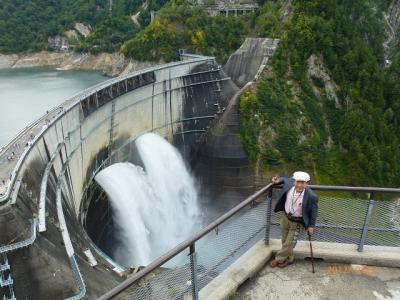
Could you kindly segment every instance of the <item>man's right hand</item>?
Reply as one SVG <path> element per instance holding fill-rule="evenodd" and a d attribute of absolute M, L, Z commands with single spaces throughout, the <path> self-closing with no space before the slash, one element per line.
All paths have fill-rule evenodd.
<path fill-rule="evenodd" d="M 271 181 L 272 181 L 273 184 L 279 184 L 279 177 L 277 176 L 273 176 Z"/>

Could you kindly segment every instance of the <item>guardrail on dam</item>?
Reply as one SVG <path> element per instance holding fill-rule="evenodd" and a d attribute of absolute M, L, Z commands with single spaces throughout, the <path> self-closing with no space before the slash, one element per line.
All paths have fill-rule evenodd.
<path fill-rule="evenodd" d="M 11 171 L 10 182 L 0 200 L 0 244 L 9 246 L 2 249 L 3 259 L 0 263 L 2 285 L 7 298 L 46 298 L 50 299 L 92 297 L 100 295 L 122 280 L 125 270 L 117 265 L 96 247 L 87 234 L 83 226 L 89 204 L 83 196 L 93 176 L 106 159 L 112 156 L 114 161 L 129 158 L 129 143 L 145 132 L 156 132 L 180 148 L 184 156 L 189 157 L 195 153 L 197 145 L 215 117 L 222 113 L 231 97 L 238 89 L 212 57 L 185 55 L 181 61 L 150 68 L 112 79 L 87 90 L 70 99 L 29 126 L 4 148 L 20 142 L 25 144 L 26 137 L 30 137 L 21 156 L 14 162 L 2 162 L 2 172 Z M 37 233 L 34 225 L 38 222 Z M 30 241 L 29 245 L 20 241 Z"/>
<path fill-rule="evenodd" d="M 200 230 L 153 261 L 143 269 L 101 296 L 98 300 L 117 299 L 133 300 L 154 299 L 160 300 L 179 299 L 231 299 L 237 287 L 243 283 L 267 262 L 271 254 L 270 243 L 281 246 L 280 220 L 283 212 L 273 213 L 273 209 L 277 204 L 282 186 L 270 183 L 253 194 Z M 364 263 L 368 261 L 374 265 L 378 264 L 395 267 L 400 267 L 400 231 L 399 222 L 400 200 L 396 199 L 400 193 L 400 189 L 390 188 L 308 185 L 318 194 L 318 216 L 313 240 L 319 244 L 316 250 L 320 250 L 333 256 L 337 255 L 334 260 L 338 260 L 341 248 L 351 249 L 343 259 L 354 264 Z M 307 239 L 304 229 L 298 233 L 299 244 Z M 255 299 L 275 299 L 275 294 L 266 294 Z M 264 273 L 266 280 L 273 283 L 276 273 L 271 277 Z M 301 276 L 297 269 L 288 271 L 296 276 Z M 252 259 L 254 249 L 257 249 L 257 259 Z M 296 291 L 300 292 L 304 287 L 296 286 Z M 316 276 L 325 277 L 322 272 Z M 358 286 L 351 287 L 357 291 Z"/>

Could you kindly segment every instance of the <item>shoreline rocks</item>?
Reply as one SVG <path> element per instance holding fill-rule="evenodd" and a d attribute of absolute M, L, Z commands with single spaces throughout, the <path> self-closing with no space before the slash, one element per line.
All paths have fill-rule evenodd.
<path fill-rule="evenodd" d="M 111 76 L 115 76 L 124 75 L 130 72 L 155 65 L 158 62 L 142 62 L 127 58 L 123 54 L 115 53 L 102 53 L 94 55 L 89 53 L 63 52 L 54 52 L 42 51 L 42 52 L 22 54 L 14 54 L 6 55 L 0 54 L 0 69 L 11 68 L 20 68 L 37 67 L 52 66 L 60 70 L 100 70 L 104 75 Z"/>

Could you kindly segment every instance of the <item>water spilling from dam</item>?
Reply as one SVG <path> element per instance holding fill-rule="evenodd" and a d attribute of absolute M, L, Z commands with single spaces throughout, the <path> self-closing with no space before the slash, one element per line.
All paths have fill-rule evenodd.
<path fill-rule="evenodd" d="M 152 132 L 139 137 L 136 141 L 136 146 L 144 168 L 127 162 L 117 163 L 112 165 L 98 173 L 95 179 L 107 193 L 111 202 L 112 216 L 117 228 L 117 238 L 120 243 L 118 247 L 114 248 L 113 258 L 124 265 L 146 265 L 189 236 L 200 224 L 201 215 L 198 205 L 197 193 L 194 180 L 188 171 L 182 158 L 178 151 L 164 139 Z"/>
<path fill-rule="evenodd" d="M 135 266 L 147 263 L 128 262 L 118 264 L 115 259 L 116 248 L 121 248 L 121 232 L 112 215 L 112 201 L 105 191 L 94 179 L 96 175 L 110 165 L 120 162 L 141 166 L 147 176 L 151 168 L 145 166 L 145 158 L 140 157 L 140 150 L 135 141 L 145 132 L 154 132 L 167 140 L 178 149 L 196 177 L 195 186 L 204 182 L 202 173 L 195 170 L 195 165 L 202 152 L 202 146 L 207 133 L 223 112 L 229 100 L 238 89 L 212 57 L 189 55 L 179 61 L 131 73 L 107 81 L 66 100 L 52 113 L 50 123 L 45 116 L 36 120 L 33 126 L 28 126 L 14 142 L 3 149 L 0 161 L 2 165 L 0 177 L 9 180 L 0 195 L 0 200 L 3 204 L 0 214 L 2 244 L 9 244 L 16 241 L 8 258 L 11 263 L 17 298 L 57 298 L 76 295 L 93 299 L 104 293 L 130 271 L 125 265 Z M 213 211 L 220 194 L 204 193 L 205 185 L 201 184 L 201 220 L 203 225 L 209 211 Z M 147 215 L 160 225 L 156 233 L 161 235 L 150 242 L 161 240 L 168 234 L 166 221 L 153 212 Z M 169 181 L 164 187 L 177 186 L 182 177 L 165 171 Z M 171 232 L 183 233 L 189 227 L 188 223 L 178 222 L 175 211 L 173 218 L 181 226 Z M 15 143 L 25 145 L 13 160 L 7 159 L 16 148 Z M 35 244 L 28 248 L 29 253 L 19 250 L 21 240 Z M 175 261 L 174 266 L 184 267 L 188 261 L 187 253 L 182 253 L 185 259 L 183 263 Z M 214 168 L 215 161 L 211 158 L 204 161 L 210 162 L 209 169 Z M 63 276 L 54 275 L 55 268 L 63 270 Z M 175 246 L 174 238 L 169 238 L 171 245 Z M 152 234 L 151 229 L 146 228 L 148 235 Z M 35 222 L 40 230 L 36 232 Z M 172 248 L 166 244 L 164 249 Z"/>

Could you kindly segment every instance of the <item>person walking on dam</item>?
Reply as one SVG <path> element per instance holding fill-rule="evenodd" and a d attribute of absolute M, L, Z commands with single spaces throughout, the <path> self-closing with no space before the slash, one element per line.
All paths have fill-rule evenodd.
<path fill-rule="evenodd" d="M 275 176 L 271 179 L 273 184 L 283 184 L 282 189 L 279 193 L 277 203 L 274 209 L 274 212 L 284 211 L 280 223 L 282 247 L 277 252 L 271 263 L 271 267 L 285 267 L 293 263 L 294 259 L 293 249 L 296 243 L 300 230 L 305 228 L 310 236 L 314 233 L 318 209 L 318 196 L 313 192 L 311 188 L 307 186 L 310 179 L 309 173 L 299 171 L 294 173 L 292 178 Z"/>

